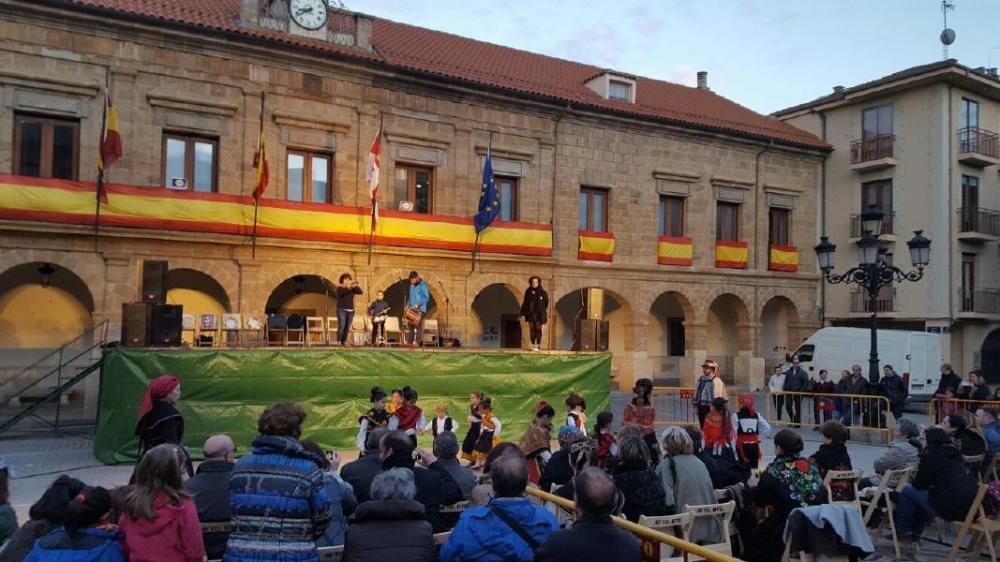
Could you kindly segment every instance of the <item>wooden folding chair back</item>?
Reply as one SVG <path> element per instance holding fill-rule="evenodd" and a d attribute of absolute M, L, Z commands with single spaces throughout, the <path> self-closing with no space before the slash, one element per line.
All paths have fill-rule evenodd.
<path fill-rule="evenodd" d="M 867 503 L 863 518 L 866 527 L 874 513 L 878 511 L 883 515 L 878 527 L 874 532 L 876 538 L 881 535 L 882 531 L 886 526 L 890 528 L 896 559 L 901 558 L 898 536 L 894 518 L 895 506 L 889 491 L 900 491 L 908 482 L 914 470 L 910 465 L 904 468 L 885 471 L 881 479 L 877 492 Z M 889 485 L 892 481 L 896 482 L 894 489 Z M 881 505 L 881 501 L 884 497 L 885 506 Z"/>
<path fill-rule="evenodd" d="M 446 513 L 461 513 L 470 508 L 472 504 L 468 501 L 462 501 L 452 504 L 448 504 L 440 506 L 439 512 L 443 514 Z"/>
<path fill-rule="evenodd" d="M 307 316 L 305 325 L 306 335 L 306 345 L 310 346 L 317 345 L 323 345 L 326 337 L 326 328 L 324 318 L 317 316 Z"/>
<path fill-rule="evenodd" d="M 1000 532 L 1000 521 L 991 519 L 987 515 L 983 505 L 989 486 L 981 484 L 971 507 L 956 536 L 947 558 L 948 562 L 954 561 L 966 535 L 973 533 L 982 534 L 970 540 L 968 551 L 973 559 L 978 559 L 984 541 L 988 549 L 992 562 L 997 562 L 997 554 L 994 544 L 994 533 Z"/>
<path fill-rule="evenodd" d="M 690 514 L 692 518 L 689 530 L 694 527 L 699 518 L 710 518 L 719 521 L 722 536 L 721 542 L 701 545 L 705 548 L 730 556 L 732 555 L 732 546 L 729 531 L 736 505 L 734 500 L 726 503 L 719 504 L 695 506 L 685 505 L 684 510 Z M 704 559 L 690 554 L 689 560 L 702 560 Z"/>
<path fill-rule="evenodd" d="M 338 562 L 343 560 L 344 552 L 344 545 L 340 545 L 338 546 L 323 547 L 317 548 L 318 558 L 320 562 Z"/>
<path fill-rule="evenodd" d="M 990 459 L 986 464 L 981 472 L 982 483 L 986 484 L 998 480 L 997 471 L 998 461 L 1000 461 L 1000 453 L 989 454 Z"/>
<path fill-rule="evenodd" d="M 979 455 L 962 455 L 963 462 L 971 469 L 973 468 L 979 482 L 982 483 L 982 472 L 983 466 L 986 456 L 984 453 Z"/>
<path fill-rule="evenodd" d="M 858 510 L 858 514 L 863 517 L 864 513 L 861 504 L 858 488 L 858 483 L 861 479 L 863 475 L 863 471 L 859 469 L 852 470 L 832 470 L 828 471 L 824 479 L 829 504 L 834 505 L 852 505 Z M 841 483 L 847 483 L 850 499 L 834 499 L 834 495 L 832 485 L 834 482 Z M 843 484 L 837 488 L 842 490 Z"/>
<path fill-rule="evenodd" d="M 693 519 L 691 513 L 685 512 L 683 513 L 667 516 L 649 516 L 641 515 L 638 522 L 642 526 L 658 531 L 675 536 L 683 540 L 687 541 L 691 524 Z M 683 555 L 679 556 L 672 556 L 675 554 L 669 546 L 665 545 L 661 545 L 661 562 L 683 562 L 685 559 Z"/>

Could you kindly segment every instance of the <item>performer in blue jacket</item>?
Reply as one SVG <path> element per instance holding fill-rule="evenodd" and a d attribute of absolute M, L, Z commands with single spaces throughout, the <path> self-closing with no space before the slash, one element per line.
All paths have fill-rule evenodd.
<path fill-rule="evenodd" d="M 404 317 L 407 327 L 407 340 L 410 347 L 423 346 L 424 319 L 430 298 L 429 289 L 416 271 L 411 271 L 408 278 L 410 284 L 404 313 Z"/>

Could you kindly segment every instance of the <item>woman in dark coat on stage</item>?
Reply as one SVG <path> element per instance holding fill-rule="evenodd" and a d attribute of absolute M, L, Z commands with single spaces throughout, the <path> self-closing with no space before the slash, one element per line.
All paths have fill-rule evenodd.
<path fill-rule="evenodd" d="M 171 375 L 161 375 L 148 383 L 140 403 L 135 433 L 139 441 L 139 460 L 149 450 L 163 443 L 183 445 L 184 421 L 179 411 L 175 407 L 181 396 L 179 377 Z M 189 476 L 194 476 L 190 460 L 185 464 Z"/>
<path fill-rule="evenodd" d="M 547 321 L 547 310 L 549 302 L 547 293 L 542 286 L 541 278 L 533 275 L 529 280 L 529 286 L 526 290 L 520 311 L 521 315 L 529 325 L 532 351 L 538 351 L 541 345 L 542 333 L 542 327 Z"/>

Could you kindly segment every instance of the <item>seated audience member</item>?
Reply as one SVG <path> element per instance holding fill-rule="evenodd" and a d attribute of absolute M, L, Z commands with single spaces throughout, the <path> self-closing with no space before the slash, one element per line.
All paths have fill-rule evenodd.
<path fill-rule="evenodd" d="M 45 491 L 42 495 L 29 509 L 29 520 L 18 528 L 0 551 L 0 562 L 21 562 L 32 549 L 36 540 L 44 536 L 54 529 L 62 525 L 67 505 L 84 487 L 83 482 L 63 474 L 57 478 Z"/>
<path fill-rule="evenodd" d="M 526 458 L 515 445 L 493 461 L 491 467 L 492 482 L 495 497 L 488 505 L 471 508 L 462 513 L 458 523 L 441 550 L 440 562 L 529 562 L 533 559 L 535 550 L 558 529 L 557 521 L 551 512 L 524 496 L 528 481 L 528 471 Z"/>
<path fill-rule="evenodd" d="M 847 429 L 838 421 L 829 421 L 822 423 L 818 429 L 823 442 L 810 459 L 818 468 L 821 478 L 825 478 L 828 471 L 852 470 L 851 460 L 845 444 L 848 437 Z M 849 483 L 844 481 L 831 482 L 831 489 L 833 493 L 833 499 L 839 501 L 851 499 L 852 494 Z"/>
<path fill-rule="evenodd" d="M 573 480 L 576 493 L 576 520 L 570 529 L 555 532 L 535 551 L 534 562 L 584 562 L 595 561 L 638 562 L 642 559 L 638 540 L 628 532 L 616 527 L 612 521 L 611 514 L 615 504 L 615 484 L 600 468 L 587 467 Z"/>
<path fill-rule="evenodd" d="M 488 505 L 493 495 L 492 476 L 491 471 L 492 467 L 492 463 L 502 455 L 510 451 L 516 450 L 520 452 L 518 445 L 512 442 L 501 442 L 491 450 L 485 459 L 483 465 L 483 470 L 480 480 L 481 483 L 475 486 L 470 497 L 470 503 L 475 506 L 481 506 Z"/>
<path fill-rule="evenodd" d="M 417 450 L 422 462 L 431 470 L 441 475 L 445 490 L 443 502 L 449 504 L 469 499 L 478 479 L 475 473 L 467 467 L 462 466 L 458 458 L 460 447 L 456 435 L 452 432 L 442 432 L 434 439 L 432 455 L 421 449 Z M 454 488 L 454 492 L 448 492 L 450 488 Z"/>
<path fill-rule="evenodd" d="M 573 443 L 588 439 L 573 426 L 563 426 L 559 429 L 558 436 L 559 450 L 554 452 L 544 468 L 538 485 L 541 490 L 548 492 L 552 490 L 552 485 L 560 486 L 568 483 L 573 478 L 573 473 L 568 461 L 569 449 Z"/>
<path fill-rule="evenodd" d="M 919 438 L 919 427 L 910 420 L 903 418 L 896 425 L 894 432 L 894 440 L 891 446 L 879 458 L 874 461 L 874 469 L 879 478 L 888 471 L 901 469 L 908 466 L 916 467 L 919 461 L 919 449 L 910 441 Z M 863 487 L 879 485 L 879 480 L 868 480 Z M 892 488 L 896 487 L 896 480 L 890 480 L 887 485 Z"/>
<path fill-rule="evenodd" d="M 1000 422 L 997 418 L 997 411 L 991 408 L 985 408 L 981 407 L 976 410 L 976 418 L 987 444 L 987 452 L 992 455 L 1000 452 Z"/>
<path fill-rule="evenodd" d="M 944 418 L 941 424 L 941 428 L 949 435 L 959 449 L 961 456 L 975 456 L 984 454 L 986 451 L 986 444 L 983 439 L 976 433 L 968 429 L 968 423 L 963 415 L 959 414 L 950 414 Z"/>
<path fill-rule="evenodd" d="M 665 503 L 670 511 L 674 513 L 684 512 L 684 505 L 711 505 L 717 502 L 709 473 L 703 462 L 693 455 L 693 444 L 687 432 L 675 425 L 666 428 L 661 438 L 662 458 L 656 469 L 656 473 L 659 477 L 665 494 Z M 722 530 L 719 520 L 700 517 L 689 532 L 689 540 L 698 544 L 718 542 L 722 540 Z"/>
<path fill-rule="evenodd" d="M 580 473 L 588 467 L 597 466 L 598 460 L 597 452 L 598 448 L 596 442 L 592 440 L 584 440 L 570 444 L 569 461 L 574 476 L 573 480 L 557 488 L 554 493 L 559 496 L 571 501 L 575 501 L 575 479 Z"/>
<path fill-rule="evenodd" d="M 926 521 L 935 515 L 949 521 L 959 521 L 965 518 L 978 491 L 977 481 L 966 469 L 958 449 L 944 430 L 936 427 L 926 428 L 922 440 L 924 448 L 915 477 L 904 487 L 896 504 L 895 520 L 901 543 L 908 554 L 912 554 L 914 543 L 918 544 Z"/>
<path fill-rule="evenodd" d="M 393 468 L 379 473 L 373 480 L 370 492 L 371 500 L 360 505 L 355 513 L 355 518 L 347 531 L 343 562 L 364 562 L 376 560 L 397 561 L 432 562 L 437 560 L 432 527 L 426 519 L 423 504 L 414 500 L 416 493 L 413 470 L 402 468 Z"/>
<path fill-rule="evenodd" d="M 619 452 L 619 462 L 615 464 L 613 471 L 614 483 L 625 499 L 622 513 L 629 521 L 636 522 L 640 515 L 665 515 L 669 513 L 665 501 L 665 496 L 661 481 L 651 468 L 648 448 L 642 438 L 630 437 L 621 441 Z"/>
<path fill-rule="evenodd" d="M 231 507 L 229 499 L 229 479 L 235 465 L 235 454 L 236 448 L 231 438 L 226 435 L 215 435 L 208 438 L 203 447 L 204 461 L 198 466 L 195 476 L 184 483 L 184 490 L 193 496 L 197 509 L 199 521 L 203 523 L 231 523 Z M 206 552 L 209 559 L 222 559 L 230 532 L 204 532 L 203 536 Z"/>
<path fill-rule="evenodd" d="M 340 471 L 340 475 L 343 480 L 352 486 L 358 503 L 364 503 L 370 499 L 369 492 L 374 477 L 381 471 L 382 460 L 379 456 L 379 444 L 383 436 L 389 431 L 379 428 L 370 432 L 365 444 L 365 453 L 356 460 L 345 464 Z"/>
<path fill-rule="evenodd" d="M 18 526 L 16 513 L 9 503 L 10 491 L 9 483 L 11 476 L 11 470 L 3 457 L 0 457 L 0 547 L 17 531 Z"/>
<path fill-rule="evenodd" d="M 443 497 L 443 492 L 441 475 L 428 469 L 420 467 L 415 467 L 414 448 L 409 435 L 402 431 L 396 430 L 387 433 L 380 442 L 380 455 L 383 471 L 395 468 L 404 468 L 413 471 L 416 490 L 415 500 L 424 505 L 426 518 L 431 524 L 435 532 L 440 532 L 445 530 L 441 524 L 439 515 Z"/>
<path fill-rule="evenodd" d="M 121 544 L 123 536 L 116 526 L 109 523 L 109 514 L 111 507 L 111 495 L 105 488 L 88 486 L 84 488 L 68 503 L 62 517 L 63 525 L 38 540 L 24 562 L 125 562 Z"/>
<path fill-rule="evenodd" d="M 331 517 L 322 537 L 316 540 L 317 547 L 334 546 L 342 545 L 348 528 L 348 519 L 354 512 L 358 505 L 352 487 L 343 480 L 337 472 L 340 460 L 339 454 L 332 452 L 330 459 L 314 440 L 306 439 L 301 442 L 305 449 L 314 453 L 318 460 L 318 464 L 323 473 L 323 479 L 324 487 L 331 505 Z"/>

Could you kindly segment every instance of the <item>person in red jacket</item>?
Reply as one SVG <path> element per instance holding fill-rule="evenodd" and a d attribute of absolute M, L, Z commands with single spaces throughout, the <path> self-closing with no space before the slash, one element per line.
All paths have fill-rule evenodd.
<path fill-rule="evenodd" d="M 178 445 L 164 444 L 150 449 L 142 458 L 136 471 L 135 487 L 128 496 L 118 523 L 120 530 L 126 535 L 121 546 L 126 558 L 131 562 L 200 562 L 204 560 L 205 552 L 200 525 L 194 500 L 182 488 L 182 472 L 185 456 Z"/>

